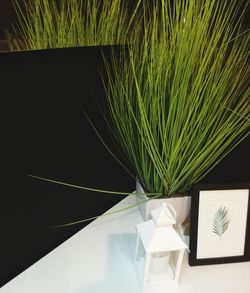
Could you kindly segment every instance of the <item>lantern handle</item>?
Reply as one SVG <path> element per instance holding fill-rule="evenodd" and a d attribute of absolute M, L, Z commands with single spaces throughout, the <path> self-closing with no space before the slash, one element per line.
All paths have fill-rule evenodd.
<path fill-rule="evenodd" d="M 167 203 L 163 203 L 163 207 L 167 210 L 167 207 L 173 219 L 176 219 L 177 214 L 176 213 L 175 209 L 174 208 L 171 204 Z"/>

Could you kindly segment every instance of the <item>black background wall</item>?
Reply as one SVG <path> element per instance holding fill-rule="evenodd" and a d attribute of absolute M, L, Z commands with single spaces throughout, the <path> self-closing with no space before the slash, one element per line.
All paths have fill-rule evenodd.
<path fill-rule="evenodd" d="M 0 85 L 1 90 L 0 127 L 1 140 L 0 153 L 0 184 L 1 188 L 0 205 L 0 257 L 1 261 L 0 276 L 1 286 L 88 223 L 66 228 L 50 229 L 51 225 L 62 224 L 98 215 L 102 213 L 122 199 L 122 196 L 93 193 L 52 184 L 29 178 L 27 174 L 33 174 L 70 183 L 109 190 L 133 191 L 134 187 L 134 182 L 104 148 L 81 111 L 79 102 L 92 119 L 94 124 L 102 134 L 106 141 L 110 139 L 94 98 L 96 97 L 98 105 L 102 105 L 102 90 L 99 75 L 99 71 L 101 60 L 100 48 L 77 48 L 55 50 L 12 53 L 0 53 Z M 104 52 L 108 52 L 108 48 L 103 48 Z"/>
<path fill-rule="evenodd" d="M 0 287 L 39 259 L 86 225 L 87 223 L 60 229 L 50 229 L 51 225 L 67 223 L 100 214 L 118 202 L 123 197 L 88 192 L 52 184 L 29 178 L 27 174 L 33 174 L 71 183 L 112 190 L 130 191 L 134 190 L 134 182 L 106 151 L 82 114 L 78 101 L 89 114 L 96 126 L 101 132 L 106 140 L 110 141 L 109 135 L 94 101 L 94 95 L 101 106 L 103 94 L 98 71 L 102 62 L 99 48 L 91 47 L 29 52 L 4 53 L 0 54 L 0 184 L 0 257 L 1 261 L 0 274 Z M 243 142 L 214 169 L 202 182 L 207 183 L 250 182 L 250 163 L 249 158 L 250 138 Z M 9 23 L 14 17 L 13 11 L 3 10 L 3 4 L 10 8 L 10 1 L 0 1 L 0 12 L 1 28 Z M 108 54 L 110 48 L 106 47 L 105 52 Z"/>

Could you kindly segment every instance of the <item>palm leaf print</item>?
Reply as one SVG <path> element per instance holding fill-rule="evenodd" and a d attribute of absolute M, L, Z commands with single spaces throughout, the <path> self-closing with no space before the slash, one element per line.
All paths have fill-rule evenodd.
<path fill-rule="evenodd" d="M 213 219 L 212 229 L 213 233 L 214 233 L 220 237 L 222 237 L 222 236 L 228 228 L 229 226 L 230 221 L 229 216 L 229 211 L 226 207 L 222 207 L 222 205 L 215 213 Z"/>

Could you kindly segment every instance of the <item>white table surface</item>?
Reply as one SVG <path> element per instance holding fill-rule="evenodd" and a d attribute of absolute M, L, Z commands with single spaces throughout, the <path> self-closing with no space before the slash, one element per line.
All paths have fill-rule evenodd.
<path fill-rule="evenodd" d="M 143 221 L 136 206 L 129 210 L 110 216 L 104 217 L 94 221 L 30 267 L 0 289 L 0 293 L 119 293 L 139 293 L 143 291 L 140 289 L 133 261 L 136 237 L 135 230 L 135 225 Z M 167 291 L 158 290 L 142 292 L 197 293 L 199 292 L 206 293 L 246 293 L 250 292 L 250 262 L 231 264 L 190 267 L 187 263 L 187 254 L 182 268 L 179 289 L 171 288 Z M 134 195 L 130 195 L 123 200 L 111 209 L 113 211 L 135 203 Z"/>

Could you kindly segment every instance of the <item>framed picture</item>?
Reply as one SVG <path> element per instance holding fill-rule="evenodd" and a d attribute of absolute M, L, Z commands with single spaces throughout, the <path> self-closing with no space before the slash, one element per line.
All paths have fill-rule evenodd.
<path fill-rule="evenodd" d="M 190 250 L 189 263 L 191 266 L 248 261 L 250 253 L 250 211 L 250 184 L 212 185 L 200 185 L 194 185 L 192 197 L 191 219 L 190 238 Z"/>

